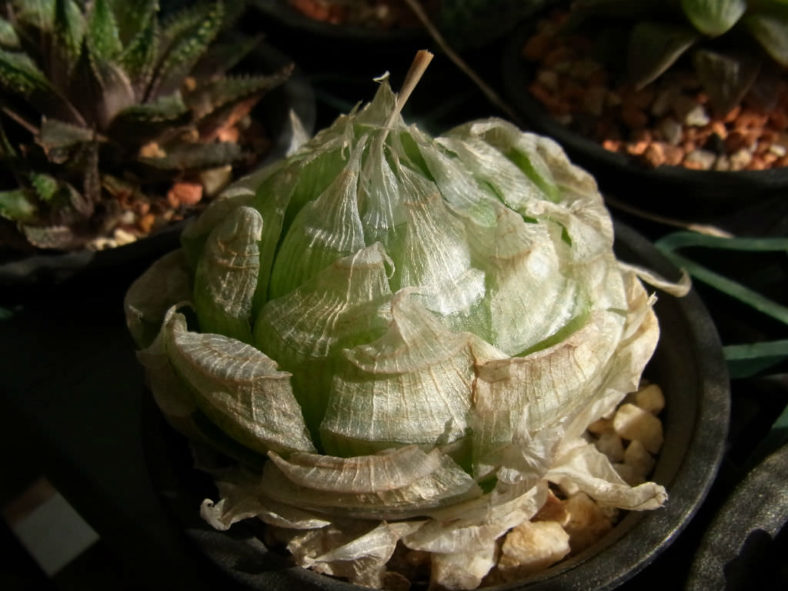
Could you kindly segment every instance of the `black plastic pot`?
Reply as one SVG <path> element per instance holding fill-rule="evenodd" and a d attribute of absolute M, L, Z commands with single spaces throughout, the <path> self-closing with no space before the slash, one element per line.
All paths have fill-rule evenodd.
<path fill-rule="evenodd" d="M 690 591 L 702 591 L 706 589 L 725 589 L 729 591 L 742 591 L 755 588 L 765 590 L 785 589 L 788 584 L 788 564 L 784 561 L 788 551 L 788 444 L 783 444 L 753 469 L 739 484 L 715 517 L 704 537 L 692 566 L 686 589 Z"/>
<path fill-rule="evenodd" d="M 507 99 L 520 117 L 522 125 L 538 133 L 552 137 L 561 144 L 573 161 L 593 174 L 604 192 L 623 205 L 679 220 L 714 223 L 736 232 L 764 234 L 783 234 L 788 231 L 788 168 L 760 171 L 708 171 L 692 170 L 677 166 L 648 167 L 628 155 L 607 151 L 598 143 L 571 130 L 554 119 L 538 100 L 529 93 L 528 86 L 533 79 L 533 69 L 521 56 L 523 46 L 534 32 L 534 20 L 520 25 L 507 41 L 502 62 L 502 82 Z"/>
<path fill-rule="evenodd" d="M 525 581 L 496 588 L 511 589 L 581 591 L 611 589 L 619 586 L 646 566 L 679 535 L 702 503 L 714 479 L 723 454 L 729 418 L 729 393 L 727 373 L 719 339 L 713 323 L 701 301 L 693 292 L 681 299 L 662 294 L 655 306 L 662 332 L 658 348 L 647 369 L 648 377 L 662 386 L 666 396 L 666 408 L 662 415 L 666 440 L 651 478 L 667 487 L 669 499 L 665 507 L 654 511 L 629 514 L 596 544 L 579 554 Z M 292 589 L 339 591 L 362 591 L 359 587 L 296 567 L 284 556 L 268 550 L 260 537 L 260 521 L 248 520 L 236 524 L 227 532 L 214 531 L 198 517 L 200 502 L 205 498 L 217 498 L 210 478 L 192 467 L 192 458 L 187 441 L 168 427 L 148 395 L 143 435 L 151 478 L 162 500 L 181 525 L 196 549 L 223 572 L 228 582 L 233 581 L 239 588 L 269 591 L 288 591 Z M 616 224 L 616 252 L 622 260 L 645 266 L 671 278 L 679 274 L 648 241 L 627 226 Z"/>
<path fill-rule="evenodd" d="M 289 5 L 286 0 L 252 0 L 251 4 L 268 18 L 292 31 L 307 35 L 317 40 L 329 41 L 343 45 L 351 44 L 381 47 L 424 40 L 428 38 L 426 31 L 419 26 L 378 29 L 353 25 L 338 25 L 310 18 Z"/>
<path fill-rule="evenodd" d="M 151 262 L 168 251 L 177 248 L 180 232 L 185 223 L 179 222 L 166 227 L 159 232 L 130 244 L 107 250 L 97 251 L 84 250 L 61 253 L 44 252 L 7 259 L 0 259 L 0 286 L 20 288 L 58 284 L 86 271 L 98 271 L 141 261 Z M 316 115 L 314 94 L 311 85 L 297 68 L 291 77 L 283 84 L 269 92 L 261 101 L 254 111 L 272 140 L 271 148 L 260 166 L 284 157 L 294 138 L 305 132 L 310 136 L 314 128 Z M 269 45 L 261 45 L 247 59 L 256 71 L 273 72 L 291 63 L 292 59 Z M 298 129 L 290 115 L 291 110 L 298 118 L 303 129 Z"/>

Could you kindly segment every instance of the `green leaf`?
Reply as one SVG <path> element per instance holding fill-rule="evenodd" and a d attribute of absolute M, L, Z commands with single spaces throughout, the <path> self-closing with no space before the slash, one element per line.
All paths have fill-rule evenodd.
<path fill-rule="evenodd" d="M 55 91 L 45 76 L 27 55 L 0 49 L 0 86 L 7 91 L 19 95 L 31 101 L 35 95 L 55 94 Z"/>
<path fill-rule="evenodd" d="M 256 95 L 261 95 L 282 84 L 288 78 L 291 68 L 270 76 L 250 76 L 221 78 L 200 88 L 186 96 L 186 102 L 194 113 L 195 118 L 199 119 L 224 107 L 232 107 L 244 100 Z"/>
<path fill-rule="evenodd" d="M 631 81 L 636 87 L 641 88 L 654 81 L 677 61 L 699 38 L 698 34 L 690 28 L 685 26 L 653 22 L 643 22 L 636 24 L 630 35 L 628 55 L 628 70 Z"/>
<path fill-rule="evenodd" d="M 120 53 L 122 49 L 118 27 L 113 14 L 107 0 L 94 0 L 88 21 L 87 30 L 87 42 L 92 55 L 99 60 L 110 60 Z"/>
<path fill-rule="evenodd" d="M 50 32 L 53 30 L 54 17 L 55 13 L 55 0 L 14 0 L 14 13 L 19 22 L 30 25 L 41 31 Z"/>
<path fill-rule="evenodd" d="M 746 15 L 743 21 L 749 31 L 772 58 L 784 67 L 788 67 L 788 5 L 780 6 L 772 5 L 770 10 Z"/>
<path fill-rule="evenodd" d="M 216 76 L 224 74 L 239 63 L 245 57 L 262 41 L 262 35 L 253 36 L 235 35 L 232 40 L 213 43 L 192 70 L 192 75 L 198 79 L 211 79 Z"/>
<path fill-rule="evenodd" d="M 182 15 L 165 30 L 163 35 L 165 39 L 171 40 L 157 70 L 150 91 L 150 96 L 155 97 L 173 92 L 179 88 L 188 74 L 215 38 L 221 28 L 224 12 L 222 2 L 217 2 L 207 9 L 203 6 L 198 6 L 192 9 L 186 14 Z"/>
<path fill-rule="evenodd" d="M 52 201 L 56 194 L 59 188 L 59 183 L 57 179 L 48 174 L 34 172 L 29 175 L 29 179 L 39 199 L 45 202 Z"/>
<path fill-rule="evenodd" d="M 0 17 L 0 46 L 9 49 L 19 49 L 20 45 L 20 40 L 12 24 L 8 21 Z"/>
<path fill-rule="evenodd" d="M 179 93 L 174 93 L 150 103 L 137 104 L 126 108 L 117 114 L 108 130 L 108 134 L 119 141 L 131 145 L 143 143 L 156 137 L 168 129 L 172 129 L 185 123 L 190 119 L 190 114 Z"/>
<path fill-rule="evenodd" d="M 78 5 L 72 0 L 55 0 L 54 37 L 54 43 L 52 49 L 53 65 L 62 62 L 65 66 L 66 72 L 70 72 L 75 66 L 80 56 L 86 25 L 84 16 Z"/>
<path fill-rule="evenodd" d="M 234 162 L 242 157 L 241 147 L 237 144 L 226 142 L 218 142 L 207 144 L 182 144 L 174 147 L 167 152 L 166 156 L 158 158 L 139 158 L 140 162 L 155 168 L 165 170 L 195 170 L 212 168 Z"/>
<path fill-rule="evenodd" d="M 241 207 L 232 211 L 225 219 L 209 236 L 194 278 L 194 303 L 202 332 L 222 334 L 252 344 L 251 322 L 253 297 L 257 286 L 260 259 L 259 244 L 264 222 L 259 213 L 251 207 Z"/>
<path fill-rule="evenodd" d="M 153 76 L 158 48 L 157 21 L 151 18 L 145 26 L 126 47 L 118 60 L 130 77 L 139 97 L 143 98 L 148 85 Z"/>
<path fill-rule="evenodd" d="M 747 0 L 681 0 L 682 9 L 687 17 L 697 29 L 706 35 L 713 36 L 719 36 L 732 28 L 747 10 Z"/>
<path fill-rule="evenodd" d="M 45 118 L 42 123 L 39 138 L 39 142 L 45 150 L 68 148 L 81 143 L 89 142 L 94 140 L 94 131 L 89 128 L 76 125 L 55 119 Z"/>
<path fill-rule="evenodd" d="M 691 276 L 784 324 L 788 324 L 788 308 L 733 280 L 707 268 L 686 257 L 675 252 L 678 248 L 694 246 L 757 252 L 788 252 L 788 238 L 737 239 L 721 238 L 685 232 L 677 232 L 658 240 L 655 244 L 659 250 L 677 266 L 686 270 Z"/>
<path fill-rule="evenodd" d="M 37 211 L 34 199 L 28 190 L 22 189 L 16 189 L 14 190 L 4 191 L 0 192 L 0 216 L 15 221 L 25 222 L 34 219 Z"/>
<path fill-rule="evenodd" d="M 709 96 L 710 102 L 719 113 L 726 113 L 739 104 L 755 82 L 760 70 L 760 61 L 748 55 L 727 55 L 704 49 L 698 49 L 693 55 L 694 66 L 702 86 Z"/>
<path fill-rule="evenodd" d="M 731 378 L 737 379 L 751 377 L 760 373 L 788 358 L 788 340 L 773 341 L 739 345 L 730 345 L 722 348 L 729 367 Z"/>
<path fill-rule="evenodd" d="M 117 24 L 119 37 L 122 44 L 127 47 L 148 29 L 155 20 L 158 9 L 158 0 L 108 0 L 114 14 L 114 19 Z"/>

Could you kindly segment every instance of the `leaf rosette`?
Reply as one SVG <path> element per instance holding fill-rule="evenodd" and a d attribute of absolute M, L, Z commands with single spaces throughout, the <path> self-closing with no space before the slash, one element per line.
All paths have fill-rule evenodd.
<path fill-rule="evenodd" d="M 434 581 L 455 588 L 475 588 L 492 566 L 497 538 L 534 515 L 546 499 L 548 482 L 588 494 L 602 504 L 629 509 L 656 509 L 666 500 L 665 490 L 654 482 L 629 487 L 583 434 L 590 423 L 607 414 L 636 386 L 659 337 L 651 299 L 632 270 L 614 258 L 612 222 L 592 177 L 572 164 L 557 144 L 498 119 L 475 120 L 434 139 L 400 117 L 395 94 L 384 79 L 372 103 L 339 118 L 295 154 L 232 185 L 183 233 L 181 249 L 162 258 L 134 283 L 126 297 L 126 314 L 154 396 L 170 422 L 193 439 L 209 442 L 239 460 L 238 468 L 218 478 L 220 501 L 204 501 L 202 515 L 220 530 L 252 516 L 291 532 L 288 546 L 299 564 L 367 586 L 379 586 L 396 544 L 430 552 Z"/>

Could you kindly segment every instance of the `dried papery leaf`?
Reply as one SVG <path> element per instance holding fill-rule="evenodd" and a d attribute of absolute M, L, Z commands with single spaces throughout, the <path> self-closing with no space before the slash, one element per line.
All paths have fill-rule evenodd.
<path fill-rule="evenodd" d="M 566 454 L 557 458 L 555 463 L 546 476 L 548 480 L 562 486 L 566 484 L 571 490 L 580 489 L 598 502 L 611 506 L 629 510 L 645 510 L 659 508 L 668 500 L 665 488 L 652 482 L 647 482 L 634 487 L 629 486 L 617 473 L 606 456 L 598 451 L 592 443 L 580 444 Z"/>
<path fill-rule="evenodd" d="M 312 513 L 279 503 L 266 497 L 262 488 L 259 475 L 253 474 L 248 471 L 237 470 L 230 472 L 224 472 L 219 476 L 216 484 L 219 491 L 220 500 L 216 502 L 205 498 L 200 508 L 200 515 L 215 528 L 223 531 L 228 529 L 235 523 L 253 517 L 258 517 L 269 525 L 294 530 L 313 530 L 327 527 L 332 523 Z"/>
<path fill-rule="evenodd" d="M 279 361 L 282 367 L 294 373 L 293 383 L 295 393 L 304 411 L 307 423 L 313 432 L 317 432 L 324 414 L 337 360 L 344 349 L 372 341 L 384 333 L 387 323 L 378 311 L 391 296 L 388 278 L 392 264 L 379 242 L 350 256 L 337 260 L 315 277 L 286 296 L 271 300 L 262 308 L 255 324 L 255 342 L 260 349 Z"/>
<path fill-rule="evenodd" d="M 193 416 L 197 409 L 193 393 L 177 374 L 169 360 L 165 347 L 165 332 L 161 330 L 151 344 L 147 347 L 137 352 L 137 358 L 146 371 L 146 382 L 157 405 L 161 410 L 169 424 L 181 433 L 198 442 L 202 437 L 198 428 L 194 423 Z M 138 321 L 138 309 L 127 310 L 127 319 L 131 322 Z M 167 311 L 164 322 L 169 321 L 170 317 L 177 312 L 174 306 Z"/>
<path fill-rule="evenodd" d="M 301 564 L 318 572 L 348 579 L 352 583 L 366 587 L 383 588 L 383 576 L 386 564 L 393 554 L 399 539 L 421 526 L 419 522 L 405 522 L 387 523 L 383 522 L 372 530 L 316 557 L 304 556 Z"/>
<path fill-rule="evenodd" d="M 377 520 L 406 519 L 422 516 L 438 508 L 479 496 L 483 493 L 470 476 L 457 465 L 449 456 L 442 455 L 438 467 L 428 475 L 400 488 L 359 493 L 343 492 L 333 492 L 327 495 L 325 490 L 297 484 L 288 478 L 274 462 L 266 462 L 262 484 L 266 495 L 277 501 L 298 507 L 333 515 Z"/>
<path fill-rule="evenodd" d="M 274 362 L 259 351 L 239 341 L 219 335 L 195 333 L 187 330 L 185 318 L 180 314 L 175 314 L 164 326 L 167 336 L 165 341 L 167 353 L 175 369 L 194 391 L 195 399 L 200 409 L 221 428 L 236 440 L 254 450 L 264 453 L 270 449 L 284 451 L 313 451 L 314 447 L 310 439 L 299 407 L 292 393 L 289 373 L 278 371 Z"/>
<path fill-rule="evenodd" d="M 357 147 L 348 164 L 335 180 L 318 198 L 304 206 L 295 218 L 278 251 L 272 271 L 269 291 L 271 299 L 284 296 L 328 266 L 333 261 L 365 248 L 364 235 L 358 210 L 357 187 L 362 147 Z"/>
<path fill-rule="evenodd" d="M 259 268 L 259 244 L 264 224 L 263 219 L 255 209 L 248 207 L 240 207 L 233 210 L 209 235 L 196 269 L 194 283 L 194 302 L 201 330 L 205 332 L 213 332 L 251 343 L 252 305 L 256 288 Z"/>
<path fill-rule="evenodd" d="M 690 27 L 658 22 L 643 22 L 635 25 L 632 30 L 630 35 L 627 67 L 630 79 L 637 88 L 642 88 L 655 80 L 672 65 L 699 39 L 699 35 Z"/>
<path fill-rule="evenodd" d="M 138 347 L 147 349 L 161 329 L 167 312 L 174 303 L 189 301 L 191 294 L 191 281 L 183 252 L 175 251 L 158 260 L 142 275 L 132 283 L 124 299 L 124 308 L 127 326 Z"/>
<path fill-rule="evenodd" d="M 468 424 L 475 359 L 471 337 L 469 333 L 451 333 L 405 292 L 393 300 L 391 308 L 392 319 L 386 333 L 377 341 L 345 350 L 346 361 L 337 367 L 328 400 L 326 413 L 320 428 L 322 443 L 327 450 L 338 455 L 356 455 L 410 443 L 431 445 L 451 443 L 465 436 Z"/>
<path fill-rule="evenodd" d="M 273 452 L 268 454 L 288 479 L 299 485 L 332 493 L 370 493 L 401 488 L 413 484 L 416 480 L 426 477 L 440 467 L 442 453 L 437 449 L 433 449 L 430 453 L 426 453 L 417 446 L 407 446 L 376 455 L 360 456 L 345 458 L 313 454 L 292 454 L 286 460 Z"/>

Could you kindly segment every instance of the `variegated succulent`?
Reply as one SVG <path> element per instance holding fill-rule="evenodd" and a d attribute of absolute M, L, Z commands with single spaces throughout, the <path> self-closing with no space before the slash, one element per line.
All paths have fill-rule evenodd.
<path fill-rule="evenodd" d="M 430 554 L 433 582 L 440 588 L 475 589 L 493 566 L 497 542 L 508 530 L 530 519 L 545 501 L 549 482 L 585 492 L 606 505 L 638 510 L 658 508 L 667 498 L 663 487 L 652 482 L 630 487 L 583 435 L 588 424 L 609 413 L 637 385 L 660 332 L 648 294 L 631 268 L 614 257 L 612 223 L 592 177 L 572 164 L 555 141 L 525 133 L 499 118 L 468 122 L 435 139 L 401 118 L 402 94 L 397 98 L 384 80 L 372 103 L 336 120 L 293 155 L 232 185 L 182 233 L 182 248 L 160 259 L 130 287 L 125 303 L 128 324 L 155 399 L 171 424 L 200 444 L 207 442 L 241 461 L 236 468 L 217 474 L 220 502 L 204 501 L 202 515 L 219 529 L 253 516 L 282 531 L 298 564 L 379 588 L 397 544 Z"/>
<path fill-rule="evenodd" d="M 720 112 L 727 112 L 744 98 L 760 77 L 763 83 L 759 85 L 761 89 L 771 86 L 768 81 L 783 75 L 788 63 L 788 3 L 784 0 L 578 0 L 572 4 L 569 28 L 586 26 L 593 29 L 606 47 L 606 61 L 625 60 L 622 64 L 634 86 L 641 88 L 656 80 L 683 58 L 688 58 L 712 105 Z"/>
<path fill-rule="evenodd" d="M 199 3 L 164 17 L 156 0 L 5 0 L 0 6 L 0 191 L 0 243 L 66 250 L 96 246 L 97 239 L 125 226 L 134 237 L 144 236 L 216 190 L 259 159 L 264 147 L 257 142 L 263 136 L 247 116 L 262 96 L 289 76 L 289 68 L 270 75 L 227 75 L 254 47 L 260 39 L 234 34 L 231 41 L 221 38 L 244 8 L 242 2 L 231 0 Z"/>

